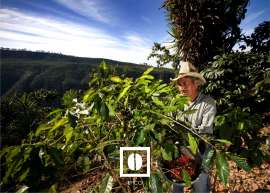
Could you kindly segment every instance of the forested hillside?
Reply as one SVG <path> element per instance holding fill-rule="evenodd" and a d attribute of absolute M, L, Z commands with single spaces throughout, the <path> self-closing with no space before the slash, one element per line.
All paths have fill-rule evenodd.
<path fill-rule="evenodd" d="M 61 93 L 70 89 L 83 89 L 87 88 L 90 72 L 98 66 L 103 61 L 114 67 L 114 73 L 120 75 L 122 74 L 134 77 L 137 77 L 148 67 L 144 65 L 134 64 L 99 58 L 84 58 L 64 55 L 60 54 L 44 52 L 35 52 L 23 50 L 16 50 L 4 48 L 1 48 L 1 96 L 16 92 L 28 92 L 43 88 L 50 90 L 55 90 Z M 163 79 L 167 82 L 174 72 L 167 69 L 158 69 L 152 74 L 155 76 Z"/>

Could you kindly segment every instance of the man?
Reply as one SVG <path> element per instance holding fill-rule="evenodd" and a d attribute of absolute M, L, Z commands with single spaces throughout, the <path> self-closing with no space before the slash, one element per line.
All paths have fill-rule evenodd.
<path fill-rule="evenodd" d="M 179 119 L 190 122 L 192 127 L 198 134 L 205 135 L 213 134 L 213 123 L 216 112 L 216 107 L 215 100 L 209 96 L 207 96 L 200 92 L 200 87 L 207 82 L 204 78 L 191 63 L 187 62 L 181 62 L 180 65 L 181 65 L 179 75 L 172 81 L 176 81 L 178 89 L 181 95 L 190 97 L 189 98 L 188 104 L 185 108 L 185 110 L 189 110 L 196 109 L 194 113 L 186 115 L 185 114 L 181 115 Z M 201 174 L 200 174 L 198 179 L 193 183 L 193 192 L 210 192 L 208 181 L 208 176 L 207 172 L 203 169 Z M 204 148 L 202 148 L 201 153 L 203 158 L 210 149 L 203 144 Z M 173 189 L 177 191 L 175 187 Z"/>

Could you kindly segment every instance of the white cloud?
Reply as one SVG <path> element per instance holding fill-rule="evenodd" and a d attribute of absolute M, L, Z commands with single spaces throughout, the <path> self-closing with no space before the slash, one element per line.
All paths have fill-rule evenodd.
<path fill-rule="evenodd" d="M 87 0 L 55 0 L 55 1 L 63 6 L 64 6 L 82 16 L 96 20 L 102 22 L 107 23 L 111 23 L 111 21 L 112 17 L 108 15 L 108 10 L 103 6 L 98 4 L 99 1 Z"/>
<path fill-rule="evenodd" d="M 115 37 L 103 30 L 86 25 L 78 24 L 58 18 L 43 18 L 43 17 L 22 12 L 18 10 L 4 9 L 0 9 L 0 46 L 14 48 L 25 48 L 31 50 L 41 50 L 66 54 L 84 57 L 106 58 L 116 60 L 128 62 L 139 63 L 147 62 L 147 57 L 151 51 L 151 48 L 153 44 L 150 40 L 137 34 L 131 33 L 125 34 L 121 37 Z"/>
<path fill-rule="evenodd" d="M 151 19 L 145 16 L 142 16 L 141 19 L 148 24 L 152 24 L 152 23 Z"/>
<path fill-rule="evenodd" d="M 146 46 L 152 43 L 153 42 L 149 39 L 144 37 L 139 36 L 141 35 L 136 34 L 128 33 L 130 34 L 126 34 L 124 37 L 128 42 L 131 45 L 135 46 L 139 46 L 143 45 Z"/>
<path fill-rule="evenodd" d="M 242 21 L 240 25 L 242 29 L 242 32 L 246 35 L 252 35 L 250 34 L 254 32 L 254 29 L 258 23 L 255 21 L 266 12 L 266 9 L 256 12 L 253 12 L 249 14 L 247 14 L 247 17 Z"/>
<path fill-rule="evenodd" d="M 264 14 L 265 10 L 260 10 L 262 11 L 252 13 L 247 15 L 247 17 L 243 20 L 242 25 L 244 26 L 249 24 L 255 20 L 263 14 Z"/>
<path fill-rule="evenodd" d="M 246 35 L 251 35 L 254 31 L 254 29 L 252 28 L 248 28 L 250 29 L 244 29 L 243 33 Z"/>

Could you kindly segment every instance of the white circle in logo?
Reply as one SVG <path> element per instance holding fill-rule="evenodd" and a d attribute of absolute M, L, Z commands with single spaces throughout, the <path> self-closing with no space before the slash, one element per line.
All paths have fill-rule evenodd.
<path fill-rule="evenodd" d="M 133 153 L 129 155 L 128 160 L 128 165 L 129 169 L 134 170 L 139 170 L 142 166 L 142 159 L 141 155 L 140 155 L 136 153 L 135 154 Z"/>

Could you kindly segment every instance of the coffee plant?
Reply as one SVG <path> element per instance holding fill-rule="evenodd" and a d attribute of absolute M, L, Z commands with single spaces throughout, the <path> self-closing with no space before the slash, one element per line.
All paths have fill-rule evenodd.
<path fill-rule="evenodd" d="M 83 95 L 73 99 L 63 108 L 55 109 L 48 114 L 46 120 L 35 130 L 29 132 L 28 137 L 19 145 L 1 147 L 1 189 L 6 192 L 19 190 L 23 192 L 44 191 L 56 192 L 61 183 L 70 180 L 74 176 L 83 176 L 94 171 L 104 174 L 102 180 L 98 181 L 88 189 L 94 192 L 109 192 L 117 189 L 121 192 L 132 192 L 132 187 L 128 186 L 125 179 L 119 177 L 119 148 L 127 146 L 146 146 L 151 148 L 151 177 L 141 179 L 141 188 L 146 191 L 157 192 L 166 191 L 170 186 L 163 174 L 163 169 L 159 161 L 171 161 L 181 156 L 180 147 L 186 147 L 194 156 L 198 151 L 198 144 L 202 141 L 211 146 L 211 150 L 202 162 L 205 167 L 216 165 L 218 177 L 226 184 L 229 173 L 228 159 L 232 159 L 242 168 L 246 170 L 250 169 L 246 161 L 235 153 L 225 151 L 224 144 L 232 144 L 227 139 L 217 139 L 199 135 L 185 123 L 176 120 L 174 114 L 179 111 L 183 113 L 194 113 L 190 111 L 184 111 L 184 107 L 187 102 L 187 98 L 179 95 L 174 85 L 164 83 L 160 80 L 156 80 L 151 74 L 153 68 L 149 68 L 137 79 L 121 76 L 114 76 L 106 64 L 102 63 L 97 71 L 90 77 L 89 88 Z M 191 183 L 191 178 L 187 172 L 182 172 L 183 179 L 188 187 Z M 66 99 L 71 98 L 66 95 Z"/>
<path fill-rule="evenodd" d="M 216 99 L 219 113 L 215 121 L 215 135 L 219 138 L 230 140 L 232 144 L 229 149 L 229 151 L 238 153 L 247 158 L 251 164 L 260 165 L 264 160 L 269 162 L 269 147 L 266 142 L 269 138 L 266 133 L 263 133 L 259 130 L 270 123 L 268 114 L 270 105 L 269 101 L 270 93 L 270 81 L 269 54 L 260 54 L 249 52 L 235 52 L 237 53 L 225 54 L 216 57 L 210 64 L 209 68 L 205 69 L 203 73 L 208 82 L 205 91 Z"/>

